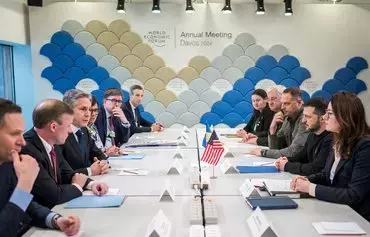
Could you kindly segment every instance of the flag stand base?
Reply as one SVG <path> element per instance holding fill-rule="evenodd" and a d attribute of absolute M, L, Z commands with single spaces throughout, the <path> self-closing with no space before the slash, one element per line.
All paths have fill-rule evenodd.
<path fill-rule="evenodd" d="M 213 170 L 212 175 L 210 178 L 211 179 L 217 179 L 217 178 L 214 173 L 215 167 L 216 166 L 213 166 Z"/>

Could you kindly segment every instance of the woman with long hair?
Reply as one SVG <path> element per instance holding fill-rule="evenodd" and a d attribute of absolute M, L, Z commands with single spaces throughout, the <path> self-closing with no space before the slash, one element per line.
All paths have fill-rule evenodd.
<path fill-rule="evenodd" d="M 254 111 L 252 116 L 248 123 L 244 128 L 237 131 L 237 135 L 243 138 L 243 141 L 247 143 L 252 144 L 263 146 L 268 146 L 268 131 L 274 115 L 274 112 L 270 110 L 268 103 L 267 104 L 268 98 L 267 93 L 262 89 L 256 89 L 252 94 L 251 98 Z"/>
<path fill-rule="evenodd" d="M 355 94 L 348 92 L 339 92 L 333 96 L 328 106 L 325 117 L 326 121 L 326 130 L 332 132 L 334 136 L 332 150 L 327 160 L 325 168 L 319 173 L 307 177 L 299 176 L 293 178 L 291 185 L 292 189 L 300 192 L 307 193 L 320 200 L 349 205 L 356 211 L 370 222 L 370 132 L 368 124 L 366 123 L 364 106 L 361 101 Z"/>

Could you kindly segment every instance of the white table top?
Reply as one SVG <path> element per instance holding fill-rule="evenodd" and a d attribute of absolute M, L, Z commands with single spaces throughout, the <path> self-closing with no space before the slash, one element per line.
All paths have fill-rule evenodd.
<path fill-rule="evenodd" d="M 133 196 L 160 195 L 164 188 L 167 180 L 174 186 L 177 195 L 195 195 L 195 190 L 190 187 L 190 172 L 195 169 L 199 170 L 197 149 L 184 149 L 180 151 L 184 155 L 184 159 L 177 159 L 180 164 L 182 164 L 183 168 L 182 174 L 178 175 L 167 175 L 167 173 L 172 164 L 175 160 L 173 157 L 177 150 L 159 149 L 143 149 L 142 151 L 146 156 L 140 160 L 123 160 L 109 161 L 112 167 L 112 171 L 106 175 L 93 177 L 95 179 L 106 183 L 113 188 L 119 188 L 124 195 Z M 141 170 L 147 170 L 150 172 L 145 176 L 118 176 L 119 171 L 115 171 L 115 168 L 138 168 Z"/>
<path fill-rule="evenodd" d="M 60 205 L 54 208 L 55 211 L 64 215 L 73 215 L 77 214 L 80 218 L 82 222 L 81 230 L 84 232 L 81 237 L 114 237 L 118 236 L 131 237 L 144 237 L 148 226 L 153 218 L 157 213 L 161 209 L 172 223 L 171 237 L 188 237 L 190 225 L 190 202 L 193 197 L 176 197 L 174 202 L 159 202 L 159 199 L 155 197 L 127 197 L 120 208 L 85 209 L 63 209 L 64 205 Z M 60 232 L 49 230 L 44 230 L 37 228 L 33 228 L 24 236 L 41 237 L 54 237 L 63 236 Z"/>
<path fill-rule="evenodd" d="M 182 134 L 183 129 L 177 128 L 165 128 L 163 131 L 159 132 L 153 132 L 139 133 L 133 134 L 127 143 L 123 145 L 123 147 L 126 145 L 135 144 L 143 141 L 154 140 L 163 140 L 176 141 Z M 187 142 L 188 144 L 185 146 L 180 146 L 183 148 L 197 148 L 196 130 L 194 129 L 190 129 L 190 133 L 186 133 L 188 137 Z M 166 148 L 174 149 L 175 148 L 170 146 Z"/>
<path fill-rule="evenodd" d="M 241 195 L 239 188 L 241 186 L 245 179 L 259 178 L 276 179 L 287 180 L 292 178 L 292 174 L 284 172 L 278 173 L 246 173 L 224 174 L 221 170 L 219 166 L 215 168 L 215 173 L 216 179 L 211 179 L 210 188 L 203 193 L 206 195 L 216 195 L 214 196 L 223 195 Z M 251 165 L 255 162 L 272 162 L 276 160 L 274 159 L 265 158 L 261 157 L 249 156 L 239 152 L 234 152 L 235 158 L 225 158 L 220 161 L 220 165 L 225 159 L 229 160 L 231 164 L 236 165 L 240 164 L 247 165 Z M 208 171 L 212 176 L 212 167 L 208 167 Z M 202 171 L 206 168 L 202 167 Z"/>
<path fill-rule="evenodd" d="M 233 152 L 235 151 L 238 152 L 242 152 L 240 151 L 246 152 L 252 149 L 259 148 L 268 149 L 268 147 L 263 147 L 256 145 L 244 143 L 241 142 L 242 138 L 228 138 L 223 135 L 228 134 L 235 134 L 238 129 L 230 128 L 216 128 L 215 130 L 221 142 L 229 149 Z M 203 141 L 205 134 L 205 129 L 197 129 L 197 134 L 198 144 L 199 148 L 202 148 Z"/>
<path fill-rule="evenodd" d="M 281 237 L 311 237 L 320 236 L 312 225 L 312 222 L 332 221 L 343 222 L 355 222 L 364 230 L 368 233 L 366 236 L 370 236 L 370 224 L 358 214 L 352 210 L 349 206 L 325 202 L 314 199 L 295 199 L 298 205 L 298 209 L 284 210 L 267 210 L 263 211 L 264 214 L 273 227 L 273 230 Z M 211 198 L 214 198 L 217 204 L 217 208 L 219 220 L 218 224 L 219 224 L 222 237 L 232 236 L 233 237 L 238 237 L 251 236 L 251 233 L 246 222 L 252 213 L 253 211 L 244 200 L 242 196 L 217 196 Z"/>

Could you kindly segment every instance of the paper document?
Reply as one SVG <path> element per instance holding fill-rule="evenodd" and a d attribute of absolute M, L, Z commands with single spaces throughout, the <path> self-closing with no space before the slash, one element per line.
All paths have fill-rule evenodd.
<path fill-rule="evenodd" d="M 357 223 L 353 222 L 315 222 L 317 223 L 312 223 L 312 224 L 315 228 L 319 234 L 326 235 L 363 235 L 367 233 L 360 227 L 359 227 Z"/>
<path fill-rule="evenodd" d="M 264 181 L 265 186 L 267 190 L 271 195 L 285 193 L 298 193 L 295 191 L 290 188 L 291 180 L 276 180 L 268 179 Z"/>
<path fill-rule="evenodd" d="M 109 189 L 106 195 L 118 195 L 118 194 L 120 190 L 117 188 L 109 188 Z M 83 192 L 83 195 L 86 196 L 91 196 L 95 195 L 91 190 L 87 190 Z"/>

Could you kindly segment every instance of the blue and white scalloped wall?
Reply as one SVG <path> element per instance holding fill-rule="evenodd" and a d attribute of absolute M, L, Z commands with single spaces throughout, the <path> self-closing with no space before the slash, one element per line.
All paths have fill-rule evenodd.
<path fill-rule="evenodd" d="M 275 85 L 286 87 L 296 86 L 300 87 L 305 80 L 311 77 L 310 71 L 301 65 L 297 58 L 289 54 L 288 49 L 281 45 L 275 45 L 266 51 L 263 47 L 257 44 L 255 38 L 246 32 L 238 35 L 233 43 L 226 47 L 221 55 L 210 61 L 206 57 L 198 56 L 194 57 L 189 61 L 189 65 L 183 68 L 177 73 L 172 69 L 166 66 L 163 59 L 154 54 L 150 46 L 142 42 L 141 37 L 132 31 L 127 22 L 120 20 L 112 21 L 108 27 L 102 22 L 94 20 L 89 22 L 84 28 L 80 22 L 69 20 L 63 24 L 61 31 L 55 33 L 51 38 L 50 42 L 42 46 L 39 53 L 45 56 L 51 61 L 52 65 L 44 69 L 41 76 L 51 82 L 54 89 L 62 93 L 72 88 L 78 88 L 94 94 L 101 103 L 104 90 L 110 87 L 121 88 L 126 101 L 129 97 L 127 90 L 133 83 L 143 85 L 145 89 L 143 104 L 140 108 L 143 117 L 150 121 L 156 120 L 162 122 L 166 127 L 184 125 L 191 127 L 207 122 L 219 126 L 235 127 L 240 126 L 248 122 L 253 112 L 251 101 L 251 93 L 257 88 L 265 88 Z M 360 57 L 354 57 L 349 60 L 344 68 L 339 69 L 334 75 L 333 79 L 326 81 L 320 90 L 314 92 L 311 96 L 321 96 L 328 99 L 339 90 L 347 90 L 358 94 L 362 91 L 367 89 L 364 82 L 356 78 L 360 71 L 369 68 L 366 60 Z M 310 99 L 310 95 L 304 90 L 304 100 Z"/>

